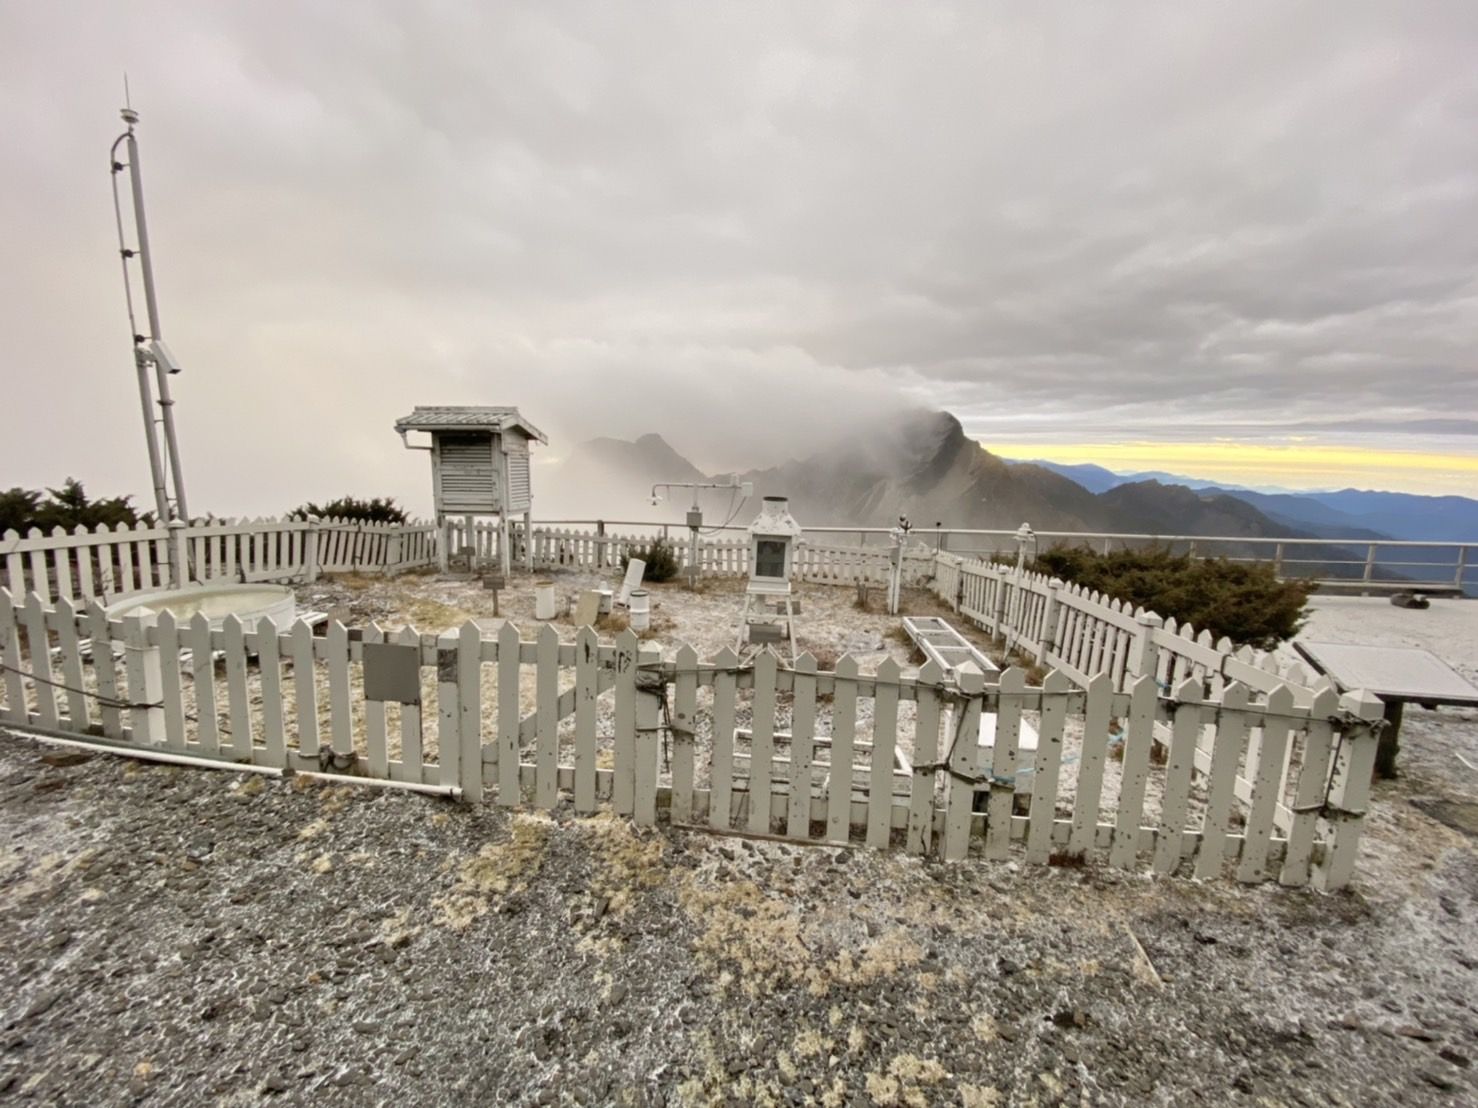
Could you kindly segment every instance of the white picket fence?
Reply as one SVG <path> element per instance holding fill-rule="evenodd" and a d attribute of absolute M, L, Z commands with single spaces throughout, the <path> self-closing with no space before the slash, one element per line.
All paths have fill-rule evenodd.
<path fill-rule="evenodd" d="M 18 596 L 35 591 L 49 603 L 64 598 L 79 603 L 168 588 L 171 547 L 187 582 L 306 582 L 325 572 L 392 573 L 439 565 L 443 543 L 451 554 L 471 547 L 479 564 L 489 569 L 499 564 L 499 531 L 492 523 L 475 522 L 470 533 L 461 519 L 446 521 L 441 531 L 431 523 L 383 524 L 330 519 L 306 521 L 258 519 L 109 527 L 20 534 L 10 530 L 0 537 L 0 585 Z M 532 567 L 540 572 L 564 568 L 597 572 L 620 566 L 626 557 L 640 554 L 661 532 L 642 535 L 537 526 L 532 529 Z M 795 562 L 797 579 L 814 582 L 886 584 L 890 567 L 888 547 L 809 542 L 799 546 Z M 707 575 L 745 575 L 749 571 L 750 543 L 745 539 L 704 537 L 699 549 L 699 565 Z M 904 551 L 904 584 L 923 585 L 935 575 L 934 551 L 917 545 Z M 514 524 L 510 552 L 515 567 L 525 565 L 530 541 Z M 685 532 L 668 540 L 683 567 L 690 554 Z"/>
<path fill-rule="evenodd" d="M 1131 675 L 1153 674 L 1165 690 L 1190 676 L 1203 680 L 1238 680 L 1261 696 L 1287 685 L 1301 704 L 1307 705 L 1320 688 L 1329 687 L 1328 679 L 1316 677 L 1298 663 L 1281 668 L 1275 656 L 1212 635 L 1119 600 L 1042 575 L 944 553 L 938 555 L 932 590 L 967 619 L 1043 665 L 1060 670 L 1082 688 L 1097 674 L 1107 673 L 1121 690 Z"/>
<path fill-rule="evenodd" d="M 621 566 L 626 558 L 640 555 L 653 542 L 660 538 L 673 552 L 680 568 L 687 568 L 692 554 L 686 529 L 655 527 L 644 534 L 535 524 L 532 530 L 532 565 L 535 570 L 567 569 L 597 572 Z M 891 568 L 890 547 L 803 539 L 796 552 L 793 569 L 797 580 L 819 583 L 886 585 Z M 697 561 L 702 573 L 712 576 L 741 576 L 749 574 L 751 547 L 748 538 L 701 536 Z M 446 522 L 449 551 L 471 549 L 480 563 L 491 566 L 499 561 L 500 537 L 495 523 L 474 521 L 470 534 L 464 521 L 452 519 Z M 917 587 L 933 579 L 935 551 L 917 542 L 905 550 L 903 558 L 903 584 Z M 510 558 L 514 565 L 524 565 L 530 548 L 520 525 L 512 524 Z"/>
<path fill-rule="evenodd" d="M 48 536 L 35 529 L 24 537 L 11 530 L 0 536 L 0 582 L 15 595 L 36 592 L 49 603 L 63 598 L 82 603 L 94 598 L 108 599 L 170 587 L 169 570 L 171 546 L 188 582 L 312 581 L 321 572 L 396 572 L 435 564 L 438 538 L 434 524 L 381 524 L 329 519 L 308 521 L 288 520 L 205 521 L 161 527 L 142 524 L 67 531 L 58 527 Z"/>
<path fill-rule="evenodd" d="M 743 666 L 729 649 L 704 662 L 686 647 L 666 659 L 628 631 L 604 644 L 589 627 L 566 642 L 548 625 L 530 642 L 509 622 L 492 638 L 471 623 L 441 635 L 330 623 L 322 636 L 305 625 L 245 627 L 233 617 L 214 630 L 204 617 L 179 627 L 166 611 L 152 627 L 138 617 L 111 621 L 100 604 L 49 603 L 35 592 L 20 603 L 0 589 L 0 720 L 49 732 L 93 735 L 143 757 L 189 756 L 217 763 L 338 772 L 454 792 L 467 801 L 611 811 L 647 825 L 663 822 L 812 843 L 852 843 L 959 860 L 972 852 L 998 860 L 1019 847 L 1035 863 L 1101 862 L 1130 869 L 1336 888 L 1350 880 L 1369 783 L 1380 703 L 1320 689 L 1306 706 L 1283 684 L 1262 697 L 1240 680 L 1214 686 L 1189 675 L 1164 696 L 1153 673 L 1097 674 L 1081 686 L 1064 670 L 1029 688 L 1021 669 L 1006 670 L 992 686 L 972 667 L 950 676 L 933 663 L 907 671 L 890 659 L 868 674 L 849 656 L 825 673 L 808 654 L 787 669 L 769 651 Z M 420 698 L 407 704 L 365 699 L 365 648 L 404 647 L 420 675 Z M 1019 755 L 1024 724 L 1039 735 L 1030 768 Z"/>
<path fill-rule="evenodd" d="M 1112 688 L 1125 691 L 1142 676 L 1152 677 L 1161 692 L 1175 694 L 1189 683 L 1219 702 L 1233 686 L 1243 689 L 1251 704 L 1267 706 L 1277 697 L 1289 699 L 1298 711 L 1315 713 L 1338 700 L 1331 682 L 1297 664 L 1282 666 L 1275 655 L 1235 644 L 1145 610 L 1050 577 L 941 553 L 933 590 L 970 622 L 993 633 L 1009 649 L 1015 649 L 1068 677 L 1078 688 L 1088 688 L 1096 680 L 1106 680 Z M 1298 804 L 1287 800 L 1287 778 L 1293 766 L 1294 749 L 1286 744 L 1270 752 L 1265 736 L 1255 728 L 1249 735 L 1243 773 L 1233 778 L 1236 798 L 1251 803 L 1259 772 L 1275 772 L 1281 782 L 1272 812 L 1276 829 L 1287 834 L 1296 823 Z M 1213 769 L 1210 749 L 1197 752 L 1191 772 L 1200 779 Z M 1170 741 L 1166 730 L 1158 728 L 1155 735 L 1162 746 Z M 1377 706 L 1381 702 L 1367 695 L 1362 698 Z"/>

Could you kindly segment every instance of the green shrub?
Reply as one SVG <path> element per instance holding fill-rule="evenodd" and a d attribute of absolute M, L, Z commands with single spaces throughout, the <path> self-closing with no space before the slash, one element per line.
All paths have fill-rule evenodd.
<path fill-rule="evenodd" d="M 680 571 L 680 564 L 676 551 L 673 546 L 663 539 L 657 539 L 643 547 L 633 547 L 630 555 L 623 556 L 621 564 L 622 572 L 626 569 L 632 556 L 645 561 L 644 582 L 661 583 L 674 579 Z"/>
<path fill-rule="evenodd" d="M 291 511 L 287 518 L 298 520 L 307 520 L 312 518 L 339 519 L 362 522 L 391 523 L 406 523 L 409 515 L 389 497 L 378 497 L 366 500 L 345 496 L 329 502 L 322 506 L 309 502 Z"/>
<path fill-rule="evenodd" d="M 1221 559 L 1196 559 L 1158 547 L 1099 554 L 1085 547 L 1059 547 L 1040 553 L 1032 568 L 1126 602 L 1211 633 L 1216 638 L 1226 637 L 1237 643 L 1268 650 L 1297 633 L 1304 621 L 1306 603 L 1315 586 L 1307 582 L 1278 580 L 1270 564 L 1233 562 Z"/>
<path fill-rule="evenodd" d="M 90 499 L 79 481 L 68 476 L 61 489 L 27 490 L 17 487 L 0 492 L 0 534 L 12 529 L 24 536 L 33 527 L 47 533 L 59 526 L 71 531 L 80 524 L 91 530 L 104 524 L 114 527 L 121 523 L 134 525 L 140 522 L 153 523 L 152 513 L 139 513 L 131 504 L 131 495 L 96 500 Z"/>

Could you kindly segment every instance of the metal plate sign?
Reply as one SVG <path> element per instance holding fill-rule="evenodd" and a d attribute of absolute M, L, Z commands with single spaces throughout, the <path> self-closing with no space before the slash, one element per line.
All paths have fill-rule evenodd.
<path fill-rule="evenodd" d="M 421 700 L 420 667 L 420 646 L 377 643 L 364 643 L 363 650 L 364 695 L 367 700 L 396 702 L 406 704 L 419 704 Z"/>

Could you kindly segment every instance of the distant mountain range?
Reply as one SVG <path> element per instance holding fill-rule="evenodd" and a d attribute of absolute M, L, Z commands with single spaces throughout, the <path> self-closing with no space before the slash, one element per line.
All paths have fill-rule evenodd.
<path fill-rule="evenodd" d="M 1305 492 L 1255 490 L 1166 474 L 1117 474 L 1098 466 L 1005 461 L 966 436 L 959 421 L 947 412 L 902 413 L 881 425 L 857 428 L 843 444 L 778 466 L 732 475 L 754 484 L 756 496 L 785 495 L 802 527 L 839 526 L 890 527 L 906 515 L 916 528 L 1011 530 L 1026 520 L 1039 532 L 1070 531 L 1225 537 L 1236 539 L 1285 538 L 1349 539 L 1351 545 L 1320 547 L 1314 557 L 1332 559 L 1328 566 L 1305 561 L 1301 571 L 1317 576 L 1345 576 L 1366 557 L 1364 543 L 1386 539 L 1478 543 L 1478 499 L 1353 490 Z M 653 485 L 722 480 L 705 474 L 656 433 L 632 441 L 602 438 L 583 443 L 539 479 L 542 518 L 626 520 L 679 519 L 692 493 L 664 489 L 665 505 L 653 508 Z M 756 508 L 731 495 L 709 492 L 700 496 L 707 526 L 749 522 Z M 1456 548 L 1435 546 L 1411 560 L 1455 565 Z M 1218 548 L 1228 556 L 1267 556 L 1267 547 L 1231 543 Z M 1401 579 L 1401 571 L 1379 564 L 1374 572 L 1379 579 Z"/>
<path fill-rule="evenodd" d="M 755 484 L 756 495 L 787 495 L 802 525 L 890 526 L 903 514 L 917 527 L 1013 529 L 1025 520 L 1038 530 L 1146 532 L 1254 537 L 1310 535 L 1292 524 L 1273 519 L 1253 504 L 1220 489 L 1196 490 L 1155 480 L 1119 481 L 1098 492 L 1047 465 L 1006 462 L 966 436 L 959 421 L 947 412 L 912 412 L 870 428 L 858 428 L 846 444 L 777 466 L 736 475 Z M 658 435 L 649 433 L 634 441 L 601 438 L 582 444 L 551 475 L 560 515 L 591 518 L 595 511 L 607 518 L 651 518 L 650 489 L 656 483 L 711 480 Z"/>
<path fill-rule="evenodd" d="M 1065 464 L 1039 459 L 1030 459 L 1018 464 L 1030 464 L 1042 466 L 1069 478 L 1094 493 L 1103 492 L 1122 484 L 1154 480 L 1164 484 L 1174 484 L 1193 489 L 1211 488 L 1223 491 L 1248 491 L 1274 494 L 1295 493 L 1300 491 L 1280 486 L 1244 486 L 1185 476 L 1162 471 L 1137 471 L 1123 475 L 1093 463 Z"/>
<path fill-rule="evenodd" d="M 1478 541 L 1478 500 L 1457 496 L 1436 496 L 1364 490 L 1305 491 L 1254 489 L 1168 474 L 1133 473 L 1121 476 L 1097 465 L 1064 465 L 1048 462 L 1028 462 L 1067 477 L 1093 492 L 1104 493 L 1149 479 L 1205 491 L 1214 490 L 1249 503 L 1275 523 L 1319 537 L 1365 539 Z"/>

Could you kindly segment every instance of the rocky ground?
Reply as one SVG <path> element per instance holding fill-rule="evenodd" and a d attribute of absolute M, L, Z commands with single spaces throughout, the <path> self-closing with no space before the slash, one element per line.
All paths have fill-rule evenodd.
<path fill-rule="evenodd" d="M 1431 820 L 1396 791 L 1380 801 L 1422 827 L 1407 879 L 1387 884 L 1378 869 L 1347 895 L 1143 879 L 1102 870 L 925 864 L 907 857 L 669 832 L 639 833 L 620 821 L 515 815 L 412 794 L 88 757 L 10 734 L 0 737 L 0 957 L 4 1002 L 0 1089 L 6 1098 L 44 1104 L 905 1104 L 1465 1104 L 1478 1094 L 1478 861 L 1472 839 Z M 1387 821 L 1378 835 L 1409 833 Z"/>

